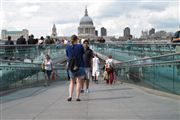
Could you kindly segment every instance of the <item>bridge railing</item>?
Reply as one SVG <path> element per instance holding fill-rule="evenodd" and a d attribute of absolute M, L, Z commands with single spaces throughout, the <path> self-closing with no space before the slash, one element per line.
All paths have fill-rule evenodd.
<path fill-rule="evenodd" d="M 117 65 L 116 74 L 119 79 L 133 79 L 136 83 L 140 82 L 153 87 L 153 88 L 175 93 L 180 95 L 180 66 L 179 68 L 180 53 L 175 53 L 175 49 L 173 47 L 172 51 L 167 51 L 162 54 L 163 49 L 160 47 L 161 52 L 153 52 L 157 55 L 151 53 L 150 51 L 143 53 L 143 50 L 135 51 L 135 52 L 131 49 L 129 50 L 125 47 L 130 44 L 98 44 L 94 43 L 91 47 L 94 51 L 101 53 L 105 55 L 109 55 L 109 54 L 113 55 L 113 58 L 122 62 Z M 21 50 L 24 52 L 25 57 L 21 57 L 24 59 L 30 57 L 32 61 L 28 63 L 24 61 L 18 62 L 16 58 L 12 61 L 13 60 L 2 61 L 3 57 L 1 55 L 0 73 L 1 77 L 1 81 L 0 85 L 2 85 L 1 88 L 6 88 L 17 87 L 20 81 L 25 81 L 30 78 L 35 81 L 39 81 L 40 77 L 38 76 L 43 76 L 42 80 L 44 80 L 44 76 L 40 69 L 40 65 L 45 54 L 48 53 L 54 59 L 65 56 L 65 45 L 60 46 L 52 45 L 43 45 L 41 48 L 37 45 L 30 46 L 25 45 Z M 180 44 L 141 44 L 136 44 L 144 46 L 144 50 L 149 45 L 153 45 L 170 46 L 174 45 L 179 46 Z M 62 73 L 56 75 L 64 76 L 64 79 L 67 79 L 67 75 L 66 71 L 65 66 L 59 68 Z M 7 55 L 4 48 L 8 46 L 0 46 L 0 50 L 2 55 Z M 15 57 L 19 54 L 18 48 L 23 46 L 15 46 Z M 34 82 L 30 82 L 29 85 L 33 85 Z M 136 46 L 138 50 L 139 47 Z M 152 54 L 149 56 L 147 55 Z M 57 69 L 58 71 L 58 65 Z M 23 83 L 25 82 L 20 82 Z"/>
<path fill-rule="evenodd" d="M 123 43 L 119 44 L 117 43 L 105 44 L 107 43 L 103 44 L 93 43 L 95 44 L 92 44 L 91 48 L 95 51 L 102 54 L 106 55 L 110 55 L 111 54 L 113 58 L 120 61 L 124 61 L 138 59 L 143 58 L 147 56 L 151 57 L 154 56 L 164 55 L 167 54 L 176 53 L 178 49 L 175 49 L 179 47 L 180 47 L 180 43 L 166 44 L 160 44 L 158 43 L 152 44 L 142 43 L 144 44 L 137 43 L 129 44 Z"/>
<path fill-rule="evenodd" d="M 41 45 L 43 46 L 35 45 L 10 45 L 12 46 L 1 45 L 0 48 L 0 88 L 1 90 L 5 89 L 16 88 L 20 86 L 24 86 L 27 85 L 29 86 L 33 84 L 31 83 L 37 83 L 37 81 L 45 80 L 43 72 L 41 72 L 40 67 L 43 61 L 45 54 L 49 54 L 54 63 L 55 64 L 59 64 L 65 60 L 65 45 Z M 55 74 L 61 78 L 62 77 L 68 79 L 64 76 L 66 76 L 65 68 L 60 66 L 59 70 L 55 69 L 59 74 Z M 9 50 L 9 48 L 13 49 L 13 51 Z M 7 46 L 8 48 L 9 46 L 8 51 L 7 50 Z"/>
<path fill-rule="evenodd" d="M 128 62 L 123 62 L 116 64 L 116 71 L 115 71 L 118 78 L 119 79 L 131 80 L 135 82 L 137 84 L 148 86 L 153 88 L 156 89 L 160 90 L 177 94 L 180 94 L 180 53 L 176 53 L 174 54 L 163 55 L 159 56 L 146 58 L 134 60 L 126 61 Z"/>
<path fill-rule="evenodd" d="M 0 64 L 0 91 L 8 90 L 16 88 L 28 87 L 32 87 L 36 86 L 41 85 L 45 82 L 45 77 L 44 73 L 41 68 L 41 64 L 39 63 L 29 63 L 17 61 L 2 61 L 1 59 Z M 54 65 L 54 66 L 55 80 L 67 80 L 67 75 L 65 67 L 66 66 L 62 64 L 56 65 L 58 64 Z"/>
<path fill-rule="evenodd" d="M 52 58 L 62 54 L 65 55 L 65 45 L 56 45 L 52 44 L 54 45 L 0 45 L 0 59 L 13 60 L 19 60 L 24 61 L 26 59 L 36 60 L 39 61 L 43 59 L 45 54 L 50 54 L 50 55 Z"/>

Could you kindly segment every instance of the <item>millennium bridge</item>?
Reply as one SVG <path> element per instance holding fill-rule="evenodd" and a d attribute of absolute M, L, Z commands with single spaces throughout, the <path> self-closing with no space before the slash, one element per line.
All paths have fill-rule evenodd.
<path fill-rule="evenodd" d="M 58 120 L 63 119 L 67 120 L 74 119 L 81 120 L 92 119 L 96 120 L 100 119 L 133 120 L 180 120 L 180 102 L 179 98 L 180 92 L 180 44 L 157 43 L 153 44 L 144 43 L 146 44 L 135 43 L 131 44 L 123 43 L 115 43 L 117 44 L 109 43 L 92 43 L 90 47 L 98 56 L 101 60 L 101 66 L 103 66 L 107 56 L 111 54 L 115 62 L 115 81 L 112 86 L 106 85 L 102 78 L 103 69 L 101 69 L 101 76 L 99 80 L 99 84 L 90 83 L 90 93 L 85 93 L 81 94 L 82 102 L 77 102 L 74 100 L 70 103 L 66 101 L 68 94 L 68 81 L 66 69 L 66 56 L 65 51 L 66 45 L 18 45 L 8 46 L 0 45 L 0 93 L 1 99 L 0 108 L 0 119 L 5 120 Z M 45 54 L 49 54 L 53 62 L 55 73 L 55 80 L 52 80 L 51 86 L 47 87 L 43 87 L 44 79 L 44 74 L 41 69 L 41 65 Z M 8 51 L 7 48 L 13 49 Z"/>

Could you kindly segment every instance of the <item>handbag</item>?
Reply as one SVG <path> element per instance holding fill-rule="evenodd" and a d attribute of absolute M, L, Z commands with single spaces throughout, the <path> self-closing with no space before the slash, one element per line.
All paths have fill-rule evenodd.
<path fill-rule="evenodd" d="M 44 73 L 45 69 L 45 64 L 43 62 L 41 65 L 41 71 L 43 71 Z"/>
<path fill-rule="evenodd" d="M 72 46 L 72 49 L 73 51 L 68 64 L 68 69 L 72 71 L 70 72 L 76 72 L 80 69 L 79 68 L 77 65 L 76 56 L 75 58 L 74 51 L 74 46 Z"/>
<path fill-rule="evenodd" d="M 108 80 L 108 72 L 105 70 L 103 73 L 103 80 Z"/>
<path fill-rule="evenodd" d="M 52 80 L 55 80 L 55 72 L 53 70 L 52 75 Z"/>

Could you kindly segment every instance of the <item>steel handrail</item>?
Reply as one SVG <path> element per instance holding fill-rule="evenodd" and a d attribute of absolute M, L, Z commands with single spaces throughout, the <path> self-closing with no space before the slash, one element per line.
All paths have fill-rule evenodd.
<path fill-rule="evenodd" d="M 163 57 L 167 57 L 176 55 L 180 55 L 180 52 L 176 52 L 178 53 L 174 53 L 162 55 L 150 57 L 139 59 L 135 60 L 131 60 L 124 62 L 117 63 L 119 64 L 123 64 L 131 62 L 143 61 L 144 60 L 154 59 Z"/>
<path fill-rule="evenodd" d="M 117 64 L 115 68 L 119 68 L 122 67 L 120 68 L 133 67 L 144 67 L 157 66 L 162 66 L 167 65 L 165 66 L 173 65 L 177 65 L 178 64 L 179 65 L 180 64 L 180 60 L 176 60 L 172 61 L 169 61 L 161 62 L 147 63 L 132 64 L 128 64 L 120 65 Z"/>

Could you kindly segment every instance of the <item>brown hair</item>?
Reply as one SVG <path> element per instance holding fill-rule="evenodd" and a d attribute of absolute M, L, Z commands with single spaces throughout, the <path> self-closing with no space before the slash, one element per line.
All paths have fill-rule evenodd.
<path fill-rule="evenodd" d="M 107 55 L 109 56 L 107 57 L 111 59 L 112 57 L 112 55 Z"/>
<path fill-rule="evenodd" d="M 50 58 L 50 57 L 47 53 L 45 56 L 48 61 Z"/>
<path fill-rule="evenodd" d="M 79 38 L 75 35 L 72 35 L 71 38 L 71 44 L 74 44 L 78 39 Z"/>

